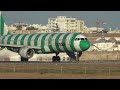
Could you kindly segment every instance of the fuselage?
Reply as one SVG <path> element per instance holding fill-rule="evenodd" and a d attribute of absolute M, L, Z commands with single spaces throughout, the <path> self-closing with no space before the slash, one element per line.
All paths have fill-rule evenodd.
<path fill-rule="evenodd" d="M 63 52 L 80 52 L 85 51 L 90 48 L 90 43 L 87 38 L 83 35 L 79 33 L 44 33 L 42 34 L 16 34 L 4 35 L 0 37 L 0 44 L 1 46 L 18 47 L 24 47 L 24 46 L 33 48 L 33 49 L 35 48 L 40 49 L 41 53 L 46 53 Z"/>

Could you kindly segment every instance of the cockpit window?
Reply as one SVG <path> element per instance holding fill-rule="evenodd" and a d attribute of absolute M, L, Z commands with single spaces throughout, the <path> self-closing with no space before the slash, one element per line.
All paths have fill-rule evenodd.
<path fill-rule="evenodd" d="M 80 39 L 78 38 L 74 39 L 77 41 Z"/>
<path fill-rule="evenodd" d="M 76 38 L 75 40 L 80 40 L 80 38 Z"/>
<path fill-rule="evenodd" d="M 76 41 L 81 40 L 87 40 L 87 38 L 77 38 L 75 39 Z"/>
<path fill-rule="evenodd" d="M 84 39 L 87 40 L 87 38 Z"/>
<path fill-rule="evenodd" d="M 81 38 L 81 40 L 84 40 L 84 38 Z"/>

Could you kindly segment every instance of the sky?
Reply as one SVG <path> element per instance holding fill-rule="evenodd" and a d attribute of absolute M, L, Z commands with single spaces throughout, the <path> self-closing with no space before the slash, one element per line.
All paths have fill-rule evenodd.
<path fill-rule="evenodd" d="M 18 23 L 18 22 L 30 24 L 41 24 L 46 25 L 48 22 L 48 18 L 56 18 L 58 16 L 66 16 L 70 17 L 70 16 L 78 19 L 83 20 L 85 21 L 85 25 L 88 27 L 95 27 L 96 25 L 96 23 L 97 19 L 98 19 L 106 23 L 107 24 L 103 25 L 102 24 L 99 26 L 107 29 L 112 28 L 112 30 L 118 28 L 120 28 L 120 11 L 2 11 L 3 17 L 4 15 L 4 19 L 6 23 L 6 24 L 10 25 L 12 23 Z"/>

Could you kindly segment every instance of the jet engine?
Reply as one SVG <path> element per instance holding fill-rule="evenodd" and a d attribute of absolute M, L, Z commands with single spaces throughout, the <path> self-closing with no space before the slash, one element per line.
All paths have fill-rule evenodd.
<path fill-rule="evenodd" d="M 76 56 L 78 59 L 82 54 L 82 52 L 66 52 L 67 55 L 71 58 L 76 60 Z"/>
<path fill-rule="evenodd" d="M 32 58 L 34 54 L 34 50 L 27 47 L 22 47 L 21 49 L 20 47 L 19 53 L 22 58 L 28 58 L 26 59 Z"/>

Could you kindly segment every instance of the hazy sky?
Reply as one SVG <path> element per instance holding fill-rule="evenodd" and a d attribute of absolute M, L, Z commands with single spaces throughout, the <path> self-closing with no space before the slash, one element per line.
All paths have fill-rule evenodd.
<path fill-rule="evenodd" d="M 16 23 L 19 22 L 31 24 L 47 24 L 48 22 L 48 18 L 53 18 L 57 16 L 71 16 L 77 18 L 81 20 L 84 20 L 87 27 L 93 27 L 97 24 L 95 23 L 97 19 L 97 18 L 101 20 L 106 22 L 108 24 L 104 25 L 101 25 L 101 27 L 110 28 L 114 29 L 118 27 L 120 27 L 120 11 L 2 11 L 2 13 L 4 17 L 6 24 Z"/>

